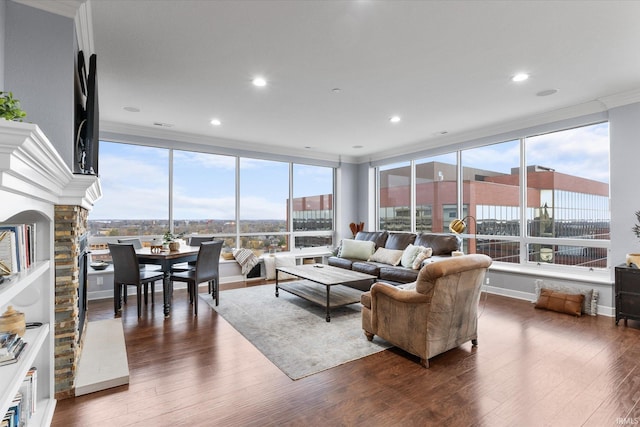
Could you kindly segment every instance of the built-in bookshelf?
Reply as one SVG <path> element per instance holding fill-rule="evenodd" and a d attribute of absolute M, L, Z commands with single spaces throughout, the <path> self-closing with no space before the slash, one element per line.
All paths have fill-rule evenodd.
<path fill-rule="evenodd" d="M 72 201 L 79 205 L 91 205 L 101 195 L 96 177 L 75 176 L 37 125 L 0 120 L 0 230 L 27 230 L 13 227 L 22 225 L 30 230 L 31 235 L 23 234 L 22 253 L 16 255 L 21 258 L 0 285 L 0 312 L 5 312 L 8 305 L 25 314 L 25 322 L 39 325 L 27 329 L 22 339 L 27 345 L 16 362 L 0 367 L 0 418 L 15 404 L 17 395 L 35 368 L 38 376 L 33 381 L 34 400 L 30 404 L 36 409 L 28 421 L 27 426 L 45 426 L 51 423 L 56 402 L 54 391 L 54 327 L 55 323 L 54 272 L 54 205 L 59 204 L 68 204 Z"/>

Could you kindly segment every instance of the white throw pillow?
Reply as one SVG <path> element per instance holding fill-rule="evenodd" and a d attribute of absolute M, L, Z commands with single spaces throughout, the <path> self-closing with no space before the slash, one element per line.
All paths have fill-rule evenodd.
<path fill-rule="evenodd" d="M 283 267 L 296 266 L 296 261 L 294 256 L 290 256 L 284 255 L 286 256 L 275 256 L 275 265 L 274 272 L 276 267 Z M 298 277 L 282 272 L 277 272 L 278 280 L 296 279 Z M 275 278 L 275 271 L 274 273 L 274 280 Z"/>
<path fill-rule="evenodd" d="M 275 263 L 276 259 L 275 256 L 271 255 L 267 255 L 262 257 L 264 264 L 265 268 L 266 278 L 268 280 L 275 280 Z"/>
<path fill-rule="evenodd" d="M 424 248 L 416 257 L 413 263 L 412 267 L 415 271 L 416 270 L 420 269 L 424 260 L 427 259 L 432 256 L 433 249 L 431 248 Z"/>
<path fill-rule="evenodd" d="M 412 268 L 413 263 L 418 254 L 422 251 L 422 246 L 414 246 L 413 244 L 409 244 L 405 249 L 402 256 L 401 261 L 401 265 L 406 268 Z"/>
<path fill-rule="evenodd" d="M 382 247 L 377 249 L 375 253 L 368 258 L 368 261 L 377 262 L 388 264 L 393 266 L 397 266 L 400 262 L 403 255 L 403 250 L 395 250 L 383 248 Z"/>
<path fill-rule="evenodd" d="M 363 241 L 347 239 L 343 239 L 339 254 L 338 256 L 342 258 L 349 258 L 354 259 L 367 260 L 374 253 L 375 249 L 375 243 L 371 241 Z"/>

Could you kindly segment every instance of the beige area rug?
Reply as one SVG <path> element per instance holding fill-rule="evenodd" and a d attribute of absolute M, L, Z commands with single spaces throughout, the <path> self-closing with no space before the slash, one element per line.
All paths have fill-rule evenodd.
<path fill-rule="evenodd" d="M 294 380 L 385 350 L 391 345 L 377 337 L 370 343 L 366 338 L 361 327 L 361 307 L 359 303 L 331 310 L 331 322 L 325 322 L 325 309 L 281 290 L 280 297 L 275 298 L 275 285 L 261 285 L 251 287 L 229 290 L 220 292 L 220 305 L 216 307 L 210 295 L 200 293 L 200 297 L 205 301 L 259 350 L 273 363 L 288 376 Z"/>

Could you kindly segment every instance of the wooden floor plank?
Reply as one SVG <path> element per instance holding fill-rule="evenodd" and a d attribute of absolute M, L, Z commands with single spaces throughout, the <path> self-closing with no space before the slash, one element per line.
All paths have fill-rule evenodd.
<path fill-rule="evenodd" d="M 467 344 L 431 359 L 429 369 L 422 368 L 415 357 L 393 348 L 293 382 L 221 317 L 204 304 L 200 305 L 199 316 L 193 318 L 185 291 L 177 291 L 171 318 L 164 319 L 161 303 L 146 308 L 138 320 L 135 305 L 125 307 L 122 316 L 130 368 L 130 385 L 59 401 L 54 415 L 53 426 L 303 426 L 314 425 L 421 426 L 436 425 L 459 426 L 546 426 L 617 425 L 619 419 L 635 420 L 640 416 L 640 322 L 616 326 L 612 317 L 577 317 L 534 309 L 530 302 L 489 295 L 479 320 L 479 347 L 473 348 Z M 113 317 L 112 301 L 89 301 L 89 321 Z M 226 288 L 246 286 L 241 282 Z M 224 289 L 220 300 L 224 305 Z"/>

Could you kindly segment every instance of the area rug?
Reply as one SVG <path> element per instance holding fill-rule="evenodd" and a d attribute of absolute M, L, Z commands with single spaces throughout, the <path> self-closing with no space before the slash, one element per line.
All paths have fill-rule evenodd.
<path fill-rule="evenodd" d="M 325 309 L 321 307 L 281 290 L 280 297 L 275 298 L 275 285 L 261 285 L 251 287 L 220 291 L 220 305 L 216 307 L 210 295 L 201 293 L 199 297 L 205 301 L 291 379 L 296 380 L 313 374 L 387 349 L 392 345 L 376 337 L 372 343 L 366 339 L 361 327 L 361 305 L 357 304 L 331 309 L 331 322 L 325 322 Z"/>

